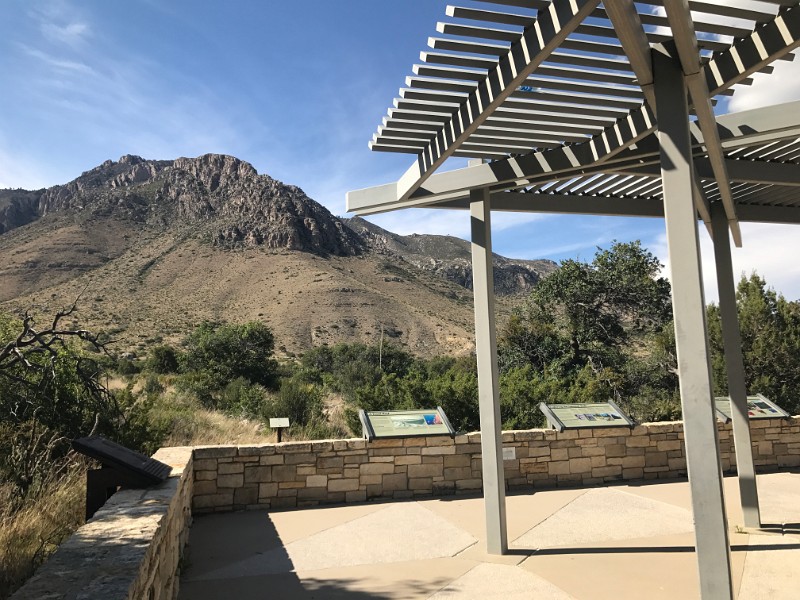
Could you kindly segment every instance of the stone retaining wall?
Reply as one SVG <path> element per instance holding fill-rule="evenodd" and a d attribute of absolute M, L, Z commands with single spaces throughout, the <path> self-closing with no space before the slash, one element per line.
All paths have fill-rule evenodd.
<path fill-rule="evenodd" d="M 171 600 L 177 597 L 179 580 L 179 567 L 191 523 L 191 508 L 193 473 L 191 448 L 163 448 L 153 457 L 173 467 L 172 475 L 166 482 L 145 490 L 123 490 L 112 496 L 93 518 L 75 532 L 14 596 L 10 600 L 74 599 L 146 600 Z"/>
<path fill-rule="evenodd" d="M 174 467 L 171 476 L 164 484 L 145 490 L 119 491 L 46 562 L 12 600 L 100 598 L 115 600 L 172 600 L 177 597 L 180 565 L 193 511 L 197 513 L 256 508 L 276 508 L 363 501 L 372 498 L 403 498 L 477 492 L 482 486 L 480 434 L 367 442 L 361 439 L 335 440 L 229 447 L 163 448 L 153 457 Z M 671 478 L 686 475 L 681 422 L 586 430 L 570 430 L 559 433 L 550 430 L 504 431 L 503 446 L 515 455 L 504 461 L 508 488 L 574 486 L 600 484 L 619 480 Z M 761 469 L 800 466 L 800 418 L 751 421 L 755 464 Z M 719 425 L 723 469 L 736 468 L 730 425 Z"/>
<path fill-rule="evenodd" d="M 439 437 L 380 440 L 369 443 L 361 439 L 316 441 L 233 447 L 197 447 L 194 452 L 194 491 L 193 510 L 197 513 L 258 508 L 282 508 L 326 503 L 359 502 L 374 498 L 401 498 L 475 492 L 482 487 L 480 432 L 450 437 Z M 506 484 L 510 488 L 594 485 L 621 480 L 643 480 L 686 476 L 682 422 L 672 422 L 623 427 L 556 431 L 548 430 L 509 431 L 503 433 L 503 448 L 513 449 L 514 458 L 504 461 Z M 789 419 L 753 420 L 751 426 L 755 464 L 762 470 L 779 467 L 800 466 L 800 416 Z M 735 456 L 730 424 L 719 424 L 722 466 L 725 471 L 735 470 Z"/>

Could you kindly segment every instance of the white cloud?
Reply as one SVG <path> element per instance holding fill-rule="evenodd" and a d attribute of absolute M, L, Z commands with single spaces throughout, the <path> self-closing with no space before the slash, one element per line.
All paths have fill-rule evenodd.
<path fill-rule="evenodd" d="M 92 35 L 92 28 L 89 22 L 81 18 L 80 9 L 66 0 L 50 0 L 31 7 L 28 14 L 37 24 L 40 32 L 45 40 L 54 45 L 65 45 L 75 47 L 85 43 Z"/>
<path fill-rule="evenodd" d="M 753 223 L 741 223 L 743 248 L 732 247 L 733 270 L 737 285 L 739 278 L 743 275 L 749 276 L 754 271 L 764 278 L 768 286 L 783 294 L 789 300 L 800 300 L 800 261 L 796 260 L 800 253 L 800 231 L 797 226 Z M 715 264 L 712 240 L 705 229 L 701 228 L 700 237 L 705 295 L 707 303 L 718 301 Z M 665 236 L 661 235 L 653 251 L 665 265 L 664 274 L 669 277 L 670 267 Z"/>
<path fill-rule="evenodd" d="M 90 36 L 91 32 L 90 28 L 87 23 L 77 22 L 73 22 L 62 25 L 50 22 L 44 22 L 40 25 L 42 33 L 48 40 L 65 44 L 72 46 L 82 43 Z"/>
<path fill-rule="evenodd" d="M 83 75 L 94 74 L 94 70 L 88 65 L 83 62 L 76 60 L 70 60 L 53 56 L 41 50 L 20 44 L 19 47 L 24 53 L 40 62 L 45 66 L 62 73 L 79 73 Z"/>
<path fill-rule="evenodd" d="M 800 97 L 800 57 L 795 52 L 795 60 L 791 62 L 785 61 L 776 61 L 772 63 L 774 70 L 772 74 L 757 73 L 753 75 L 753 84 L 749 86 L 738 86 L 728 105 L 729 112 L 736 112 L 758 108 L 796 100 Z"/>

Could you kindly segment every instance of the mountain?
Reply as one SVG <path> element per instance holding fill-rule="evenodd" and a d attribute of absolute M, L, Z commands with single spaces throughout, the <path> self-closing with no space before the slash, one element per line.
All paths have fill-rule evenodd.
<path fill-rule="evenodd" d="M 36 192 L 10 190 L 0 191 L 0 234 L 52 213 L 81 212 L 102 216 L 126 217 L 133 222 L 165 228 L 176 225 L 196 225 L 205 231 L 213 244 L 220 247 L 257 246 L 348 256 L 358 254 L 362 248 L 358 238 L 322 206 L 309 198 L 298 187 L 285 185 L 265 175 L 259 175 L 250 164 L 230 156 L 209 154 L 194 159 L 180 158 L 174 161 L 148 161 L 136 156 L 125 155 L 117 162 L 107 161 L 69 183 Z"/>
<path fill-rule="evenodd" d="M 432 273 L 468 289 L 473 289 L 470 243 L 460 238 L 449 236 L 418 234 L 403 236 L 389 232 L 361 218 L 342 219 L 346 225 L 359 234 L 364 243 L 372 252 L 409 263 L 418 269 Z M 493 253 L 495 292 L 500 295 L 515 295 L 529 293 L 542 277 L 554 271 L 558 266 L 551 260 L 518 260 L 506 258 Z"/>
<path fill-rule="evenodd" d="M 198 157 L 155 161 L 129 155 L 104 163 L 68 183 L 41 190 L 0 190 L 0 307 L 15 310 L 30 308 L 45 316 L 79 297 L 77 320 L 120 341 L 118 347 L 138 351 L 159 340 L 176 341 L 202 319 L 238 321 L 262 318 L 274 329 L 281 351 L 290 355 L 321 343 L 374 340 L 387 335 L 418 353 L 465 352 L 472 347 L 471 273 L 469 243 L 454 237 L 424 235 L 398 236 L 361 219 L 338 219 L 298 188 L 259 174 L 250 164 L 230 156 L 210 154 Z M 509 297 L 526 292 L 556 266 L 551 261 L 515 261 L 495 256 L 497 292 Z M 513 301 L 501 299 L 498 304 L 501 317 L 508 312 Z"/>

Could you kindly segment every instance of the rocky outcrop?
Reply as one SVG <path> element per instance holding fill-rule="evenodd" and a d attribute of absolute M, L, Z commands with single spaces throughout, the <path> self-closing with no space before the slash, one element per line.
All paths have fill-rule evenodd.
<path fill-rule="evenodd" d="M 23 226 L 34 221 L 39 217 L 38 210 L 38 203 L 43 190 L 37 191 L 15 190 L 0 190 L 0 234 L 15 228 Z"/>
<path fill-rule="evenodd" d="M 171 161 L 154 161 L 131 155 L 122 156 L 118 161 L 108 160 L 68 183 L 33 192 L 22 190 L 0 190 L 0 234 L 29 223 L 45 215 L 100 216 L 130 221 L 137 227 L 145 226 L 165 231 L 178 227 L 205 238 L 218 248 L 263 247 L 315 253 L 322 255 L 351 256 L 369 252 L 385 255 L 471 289 L 472 274 L 469 242 L 450 236 L 422 235 L 400 236 L 359 218 L 339 219 L 295 186 L 287 185 L 266 175 L 260 175 L 252 165 L 233 156 L 207 154 L 196 158 L 181 158 Z M 541 277 L 557 268 L 552 261 L 510 260 L 495 254 L 495 287 L 498 294 L 527 294 Z"/>
<path fill-rule="evenodd" d="M 469 289 L 473 288 L 470 242 L 451 236 L 413 234 L 408 236 L 398 235 L 360 218 L 343 219 L 346 225 L 358 233 L 370 250 L 411 264 L 417 268 L 434 274 Z M 554 271 L 558 267 L 555 262 L 547 260 L 518 260 L 510 259 L 493 254 L 495 293 L 502 295 L 528 294 L 541 278 Z"/>
<path fill-rule="evenodd" d="M 84 211 L 126 218 L 156 226 L 168 227 L 178 224 L 198 227 L 216 247 L 256 246 L 345 256 L 356 255 L 364 249 L 361 240 L 326 209 L 311 199 L 298 187 L 286 185 L 265 175 L 259 175 L 253 166 L 232 156 L 209 154 L 194 158 L 179 158 L 173 161 L 152 161 L 128 154 L 117 161 L 107 161 L 83 174 L 72 182 L 43 190 L 35 199 L 0 204 L 0 233 L 28 223 L 41 216 L 64 211 Z"/>

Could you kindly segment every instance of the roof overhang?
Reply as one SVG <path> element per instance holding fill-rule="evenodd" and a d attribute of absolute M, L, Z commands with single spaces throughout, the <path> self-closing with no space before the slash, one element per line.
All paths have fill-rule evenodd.
<path fill-rule="evenodd" d="M 658 217 L 661 195 L 657 133 L 658 122 L 653 95 L 652 51 L 666 52 L 680 62 L 694 115 L 690 125 L 694 143 L 695 201 L 699 218 L 709 223 L 711 204 L 722 203 L 735 241 L 740 244 L 738 221 L 799 222 L 800 202 L 797 172 L 800 155 L 800 103 L 715 117 L 712 104 L 720 97 L 752 83 L 751 74 L 771 71 L 773 61 L 793 58 L 792 51 L 800 45 L 800 6 L 789 0 L 750 3 L 746 9 L 724 3 L 666 0 L 649 2 L 557 0 L 483 0 L 492 10 L 448 6 L 450 21 L 437 26 L 446 37 L 431 38 L 422 59 L 370 144 L 373 150 L 416 154 L 415 162 L 397 182 L 347 193 L 347 210 L 361 216 L 411 207 L 467 208 L 470 189 L 490 188 L 494 209 Z M 478 158 L 483 163 L 440 173 L 436 170 L 451 156 Z"/>

